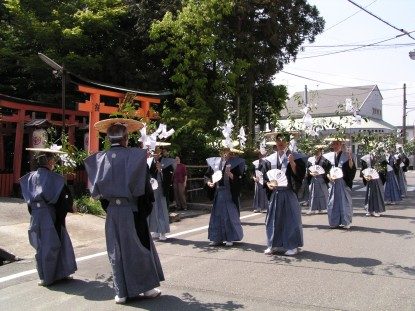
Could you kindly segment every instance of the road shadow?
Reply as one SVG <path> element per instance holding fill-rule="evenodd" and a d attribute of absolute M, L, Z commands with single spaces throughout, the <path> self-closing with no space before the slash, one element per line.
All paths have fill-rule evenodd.
<path fill-rule="evenodd" d="M 71 280 L 65 280 L 57 282 L 50 286 L 48 286 L 48 290 L 62 292 L 72 295 L 83 296 L 86 300 L 97 301 L 104 301 L 109 300 L 113 301 L 115 294 L 114 290 L 112 286 L 113 282 L 112 280 L 112 276 L 106 277 L 108 276 L 100 275 L 96 276 L 96 280 L 88 281 L 75 278 Z"/>
<path fill-rule="evenodd" d="M 181 297 L 178 297 L 170 295 L 162 295 L 158 298 L 154 299 L 135 298 L 127 300 L 127 305 L 130 307 L 134 307 L 139 308 L 145 310 L 155 310 L 153 311 L 163 310 L 176 311 L 174 310 L 183 311 L 188 311 L 199 310 L 203 311 L 214 310 L 233 310 L 244 309 L 246 306 L 234 302 L 229 300 L 225 303 L 213 302 L 211 303 L 207 302 L 205 303 L 200 301 L 194 296 L 187 292 L 184 292 Z"/>
<path fill-rule="evenodd" d="M 241 222 L 241 225 L 244 226 L 251 227 L 249 226 L 253 227 L 258 226 L 264 226 L 265 228 L 265 222 Z"/>
<path fill-rule="evenodd" d="M 396 235 L 405 237 L 406 238 L 413 238 L 414 236 L 413 232 L 408 230 L 393 229 L 375 228 L 370 227 L 354 226 L 352 224 L 351 229 L 334 228 L 336 229 L 331 228 L 327 225 L 319 225 L 307 224 L 303 224 L 303 228 L 313 228 L 321 230 L 340 230 L 344 232 L 362 232 L 379 233 L 383 233 Z"/>
<path fill-rule="evenodd" d="M 383 269 L 387 274 L 391 275 L 395 275 L 394 271 L 402 272 L 409 275 L 414 276 L 415 276 L 415 267 L 411 267 L 403 266 L 399 264 L 393 264 L 388 266 Z"/>
<path fill-rule="evenodd" d="M 235 247 L 239 247 L 240 242 L 234 242 L 234 244 L 232 247 L 228 247 L 223 244 L 224 245 L 216 246 L 211 246 L 209 245 L 210 241 L 206 240 L 207 241 L 197 241 L 184 239 L 176 238 L 168 238 L 167 240 L 159 243 L 156 245 L 161 245 L 161 243 L 166 244 L 171 244 L 185 246 L 192 246 L 193 249 L 197 249 L 201 251 L 206 253 L 213 254 L 224 250 L 231 249 Z"/>
<path fill-rule="evenodd" d="M 266 248 L 265 241 L 263 245 L 259 244 L 246 243 L 242 241 L 238 242 L 234 242 L 234 245 L 229 247 L 224 245 L 216 246 L 209 246 L 209 241 L 197 241 L 182 239 L 173 238 L 169 238 L 167 241 L 162 243 L 168 243 L 177 245 L 188 246 L 193 246 L 194 249 L 197 249 L 207 253 L 216 253 L 230 250 L 234 249 L 238 249 L 244 251 L 252 251 L 260 253 L 263 253 Z"/>
<path fill-rule="evenodd" d="M 355 267 L 362 268 L 367 268 L 381 265 L 383 263 L 379 260 L 370 258 L 362 257 L 346 257 L 336 256 L 304 250 L 300 252 L 294 257 L 283 256 L 282 254 L 276 254 L 272 255 L 272 260 L 278 263 L 288 263 L 315 262 L 321 262 L 333 265 L 340 264 L 344 264 Z"/>

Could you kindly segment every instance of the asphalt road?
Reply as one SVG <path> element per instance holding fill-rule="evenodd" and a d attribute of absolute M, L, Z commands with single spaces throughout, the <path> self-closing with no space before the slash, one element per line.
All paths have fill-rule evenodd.
<path fill-rule="evenodd" d="M 254 214 L 249 211 L 241 212 L 244 234 L 244 240 L 231 247 L 208 247 L 207 226 L 209 218 L 207 214 L 185 219 L 172 225 L 170 238 L 165 242 L 156 242 L 166 278 L 161 287 L 162 296 L 153 300 L 135 299 L 122 306 L 115 304 L 110 268 L 105 251 L 104 228 L 104 219 L 86 215 L 75 215 L 68 217 L 68 229 L 73 241 L 78 261 L 78 270 L 74 276 L 74 280 L 61 282 L 47 288 L 37 286 L 37 276 L 33 259 L 34 252 L 27 243 L 27 227 L 29 218 L 23 203 L 0 200 L 0 247 L 6 246 L 25 260 L 0 267 L 0 310 L 117 310 L 134 308 L 141 310 L 365 310 L 415 310 L 415 191 L 415 171 L 407 174 L 410 191 L 407 198 L 399 205 L 387 207 L 387 212 L 380 218 L 366 217 L 363 208 L 364 192 L 359 182 L 355 184 L 353 195 L 355 209 L 352 230 L 329 229 L 326 214 L 302 216 L 305 245 L 296 257 L 277 255 L 268 256 L 263 254 L 265 247 L 264 214 Z M 11 210 L 5 216 L 1 210 Z M 250 202 L 244 202 L 247 208 Z"/>

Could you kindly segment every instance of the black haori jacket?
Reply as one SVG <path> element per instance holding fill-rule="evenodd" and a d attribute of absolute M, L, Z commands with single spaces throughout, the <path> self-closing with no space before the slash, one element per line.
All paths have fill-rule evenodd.
<path fill-rule="evenodd" d="M 229 179 L 230 188 L 232 199 L 239 211 L 240 207 L 239 199 L 241 190 L 242 182 L 245 172 L 245 160 L 241 158 L 237 157 L 233 157 L 226 162 L 222 171 L 224 177 L 225 173 L 226 164 L 230 164 L 231 168 L 230 170 L 234 177 L 233 179 Z M 216 188 L 216 186 L 211 188 L 207 185 L 207 181 L 212 181 L 212 177 L 214 170 L 210 165 L 204 175 L 205 181 L 204 187 L 210 200 L 213 200 Z M 219 186 L 224 186 L 224 178 L 217 182 Z"/>

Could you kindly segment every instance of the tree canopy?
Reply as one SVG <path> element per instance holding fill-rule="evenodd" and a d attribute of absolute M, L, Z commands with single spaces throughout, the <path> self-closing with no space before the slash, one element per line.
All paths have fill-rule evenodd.
<path fill-rule="evenodd" d="M 314 40 L 315 36 L 323 30 L 324 23 L 315 6 L 309 5 L 306 0 L 163 0 L 159 1 L 141 0 L 5 0 L 0 3 L 0 93 L 30 99 L 51 102 L 60 102 L 60 80 L 51 75 L 51 69 L 38 58 L 37 53 L 41 52 L 67 68 L 71 72 L 86 78 L 126 87 L 151 91 L 170 89 L 174 96 L 163 104 L 162 121 L 177 129 L 173 140 L 181 141 L 188 140 L 206 143 L 211 139 L 212 129 L 225 120 L 226 114 L 231 112 L 236 124 L 246 126 L 249 134 L 253 133 L 253 123 L 264 125 L 268 120 L 270 113 L 277 113 L 283 106 L 288 94 L 285 87 L 273 85 L 273 76 L 289 62 L 294 60 L 303 42 Z M 74 101 L 77 94 L 68 89 L 69 101 Z"/>

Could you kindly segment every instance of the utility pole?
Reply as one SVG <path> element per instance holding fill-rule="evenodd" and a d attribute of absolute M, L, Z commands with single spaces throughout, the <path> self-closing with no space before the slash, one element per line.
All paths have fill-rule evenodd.
<path fill-rule="evenodd" d="M 305 85 L 305 94 L 304 99 L 305 103 L 304 101 L 304 106 L 307 107 L 308 105 L 308 96 L 307 85 Z"/>
<path fill-rule="evenodd" d="M 402 131 L 403 139 L 402 141 L 404 145 L 406 142 L 406 117 L 407 113 L 406 111 L 407 107 L 406 106 L 407 102 L 406 97 L 406 85 L 404 82 L 403 89 L 403 116 Z"/>

